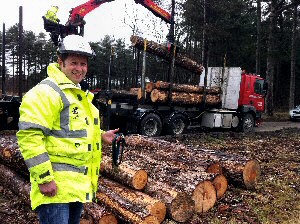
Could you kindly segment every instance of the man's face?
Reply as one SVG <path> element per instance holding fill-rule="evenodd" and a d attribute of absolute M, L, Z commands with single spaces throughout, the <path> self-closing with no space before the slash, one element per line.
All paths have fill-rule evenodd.
<path fill-rule="evenodd" d="M 74 84 L 78 84 L 79 83 L 85 78 L 87 71 L 88 67 L 87 65 L 88 61 L 87 56 L 80 55 L 74 54 L 70 54 L 63 63 L 61 59 L 57 60 L 60 65 L 61 70 Z"/>

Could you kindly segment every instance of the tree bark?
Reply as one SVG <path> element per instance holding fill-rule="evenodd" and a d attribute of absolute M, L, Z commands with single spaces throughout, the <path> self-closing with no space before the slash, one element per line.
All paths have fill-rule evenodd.
<path fill-rule="evenodd" d="M 221 153 L 213 155 L 209 153 L 211 155 L 210 159 L 216 162 L 209 167 L 208 166 L 207 172 L 214 173 L 223 174 L 227 178 L 229 182 L 238 187 L 244 187 L 247 189 L 254 189 L 260 176 L 261 171 L 259 163 L 256 159 L 250 159 L 232 155 L 225 155 Z"/>
<path fill-rule="evenodd" d="M 176 104 L 185 105 L 197 105 L 201 103 L 203 95 L 195 93 L 177 92 L 172 91 L 172 103 Z M 151 101 L 154 103 L 164 103 L 168 102 L 169 98 L 169 93 L 166 91 L 162 91 L 157 89 L 153 89 L 151 93 Z"/>
<path fill-rule="evenodd" d="M 9 167 L 13 168 L 13 170 L 14 170 L 27 178 L 29 177 L 29 172 L 22 155 L 20 151 L 17 143 L 17 139 L 15 135 L 5 135 L 0 137 L 0 159 L 2 163 Z"/>
<path fill-rule="evenodd" d="M 173 169 L 176 170 L 184 169 L 189 170 L 193 170 L 199 172 L 205 172 L 219 174 L 223 174 L 229 181 L 237 186 L 250 189 L 254 188 L 260 175 L 260 166 L 256 159 L 250 159 L 239 155 L 229 154 L 219 151 L 194 148 L 181 144 L 173 143 L 155 138 L 155 139 L 138 135 L 129 135 L 126 139 L 128 146 L 143 153 L 149 152 L 153 158 L 158 157 L 163 161 L 173 164 Z M 175 166 L 175 157 L 179 165 Z M 223 187 L 226 187 L 225 182 Z M 143 150 L 140 150 L 142 146 Z"/>
<path fill-rule="evenodd" d="M 293 25 L 291 41 L 291 76 L 290 80 L 289 97 L 289 109 L 293 109 L 295 105 L 295 86 L 296 62 L 296 51 L 297 27 L 297 23 L 298 13 L 297 6 L 294 6 L 293 13 Z"/>
<path fill-rule="evenodd" d="M 111 160 L 106 156 L 103 156 L 100 168 L 101 173 L 105 176 L 118 182 L 137 190 L 142 190 L 146 185 L 148 181 L 148 175 L 146 171 L 135 166 L 131 165 L 129 166 L 125 163 L 120 164 L 118 167 L 113 167 Z"/>
<path fill-rule="evenodd" d="M 142 164 L 147 171 L 153 181 L 149 181 L 147 185 L 146 190 L 151 186 L 154 190 L 149 194 L 154 194 L 158 187 L 154 186 L 157 185 L 156 181 L 165 183 L 174 189 L 178 192 L 183 192 L 188 195 L 194 195 L 193 198 L 195 205 L 199 205 L 196 210 L 198 213 L 205 212 L 212 208 L 216 200 L 216 191 L 213 183 L 214 179 L 219 191 L 218 196 L 222 197 L 227 189 L 228 182 L 224 176 L 215 179 L 216 175 L 209 174 L 204 169 L 210 165 L 204 161 L 205 167 L 203 167 L 198 164 L 193 163 L 189 163 L 190 158 L 184 157 L 184 151 L 182 146 L 178 147 L 175 145 L 168 142 L 156 139 L 153 139 L 135 135 L 127 137 L 127 145 L 130 150 L 126 155 L 125 160 L 132 162 L 134 161 L 138 164 Z M 170 205 L 170 201 L 163 199 L 166 202 L 167 206 Z M 171 208 L 168 208 L 168 212 L 170 212 Z M 182 157 L 185 160 L 181 160 Z"/>
<path fill-rule="evenodd" d="M 109 211 L 105 207 L 93 202 L 89 202 L 84 204 L 84 212 L 90 217 L 88 220 L 92 219 L 92 223 L 97 224 L 117 224 L 118 222 L 117 217 Z"/>
<path fill-rule="evenodd" d="M 20 200 L 21 200 L 26 204 L 30 206 L 30 189 L 31 189 L 29 181 L 27 181 L 23 178 L 16 172 L 10 168 L 2 164 L 0 164 L 0 176 L 1 182 L 3 186 L 7 186 L 11 191 L 17 195 Z"/>
<path fill-rule="evenodd" d="M 199 86 L 195 85 L 179 84 L 177 84 L 173 83 L 172 88 L 173 91 L 178 92 L 195 93 L 203 93 L 204 91 L 204 87 Z M 170 86 L 170 82 L 158 81 L 152 84 L 152 88 L 149 87 L 148 89 L 151 90 L 150 93 L 155 87 L 155 89 L 164 90 L 169 90 Z"/>
<path fill-rule="evenodd" d="M 261 50 L 261 32 L 262 34 L 261 25 L 261 0 L 257 0 L 257 30 L 256 53 L 256 74 L 259 75 L 260 75 L 261 71 L 260 73 Z"/>
<path fill-rule="evenodd" d="M 111 209 L 122 216 L 125 220 L 134 223 L 150 223 L 149 220 L 153 220 L 153 223 L 160 223 L 164 220 L 166 213 L 166 207 L 164 203 L 142 192 L 136 191 L 128 188 L 118 183 L 102 177 L 103 178 L 99 178 L 99 184 L 98 189 L 97 198 Z"/>
<path fill-rule="evenodd" d="M 187 222 L 190 220 L 194 213 L 194 208 L 195 204 L 190 195 L 184 192 L 181 192 L 173 188 L 169 185 L 163 182 L 157 180 L 151 179 L 150 179 L 146 187 L 143 191 L 153 197 L 157 198 L 163 202 L 165 203 L 167 210 L 167 215 L 172 219 L 178 222 Z"/>
<path fill-rule="evenodd" d="M 183 55 L 184 54 L 177 53 L 175 59 L 175 65 L 179 66 L 199 75 L 201 75 L 201 74 L 203 70 L 203 66 L 197 62 Z M 164 59 L 171 63 L 171 59 L 172 57 L 171 53 L 166 46 L 159 44 L 153 41 L 147 41 L 146 51 Z M 139 49 L 143 50 L 144 48 L 144 38 L 136 36 L 131 36 L 130 40 L 131 40 L 133 46 Z"/>

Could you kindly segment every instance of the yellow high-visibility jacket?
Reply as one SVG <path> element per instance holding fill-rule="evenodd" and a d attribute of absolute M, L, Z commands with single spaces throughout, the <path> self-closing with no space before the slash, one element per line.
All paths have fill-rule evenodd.
<path fill-rule="evenodd" d="M 59 23 L 59 20 L 57 16 L 58 8 L 59 7 L 53 6 L 47 11 L 46 15 L 45 13 L 45 18 L 55 23 Z"/>
<path fill-rule="evenodd" d="M 91 201 L 97 191 L 98 177 L 100 168 L 101 156 L 101 137 L 102 131 L 100 127 L 99 110 L 92 104 L 93 94 L 88 91 L 84 92 L 72 82 L 61 72 L 57 63 L 53 63 L 48 66 L 47 71 L 49 77 L 42 81 L 24 95 L 20 108 L 19 132 L 17 132 L 18 144 L 27 166 L 30 172 L 31 190 L 30 197 L 33 211 L 38 205 L 51 203 L 86 202 Z M 58 189 L 57 195 L 53 197 L 49 197 L 42 195 L 37 184 L 47 183 L 53 180 L 56 182 Z"/>

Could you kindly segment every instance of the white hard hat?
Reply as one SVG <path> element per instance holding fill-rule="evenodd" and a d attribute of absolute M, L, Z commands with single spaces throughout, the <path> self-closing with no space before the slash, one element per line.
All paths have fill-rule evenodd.
<path fill-rule="evenodd" d="M 95 54 L 94 53 L 90 46 L 90 44 L 85 39 L 85 38 L 79 35 L 67 35 L 58 45 L 58 52 L 61 53 L 72 53 L 76 54 L 85 55 L 91 57 Z"/>

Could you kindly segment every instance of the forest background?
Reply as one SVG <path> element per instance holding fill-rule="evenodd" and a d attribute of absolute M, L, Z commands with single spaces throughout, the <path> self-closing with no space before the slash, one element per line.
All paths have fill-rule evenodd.
<path fill-rule="evenodd" d="M 286 110 L 300 104 L 300 83 L 299 16 L 298 6 L 300 5 L 300 0 L 221 0 L 181 0 L 175 2 L 175 43 L 178 47 L 180 52 L 208 67 L 219 66 L 240 67 L 250 73 L 254 73 L 266 79 L 268 84 L 268 93 L 266 97 L 266 112 L 271 116 L 275 110 Z M 48 33 L 42 32 L 36 35 L 33 31 L 27 30 L 22 31 L 22 43 L 18 45 L 20 41 L 18 24 L 7 28 L 5 32 L 5 50 L 1 41 L 1 59 L 5 53 L 5 63 L 0 63 L 1 74 L 5 73 L 5 89 L 8 94 L 18 94 L 19 88 L 19 68 L 22 64 L 22 84 L 24 93 L 46 77 L 48 64 L 56 60 L 56 48 L 53 44 Z M 96 55 L 89 63 L 89 71 L 86 80 L 91 89 L 108 89 L 108 75 L 110 72 L 112 89 L 127 89 L 140 86 L 140 76 L 142 69 L 142 52 L 127 44 L 124 39 L 116 39 L 112 36 L 107 35 L 98 41 L 90 43 Z M 169 62 L 147 53 L 146 76 L 148 81 L 166 80 L 169 75 Z M 179 68 L 175 68 L 174 83 L 199 84 L 199 76 Z M 155 37 L 162 41 L 161 30 L 155 29 L 153 37 L 141 36 L 146 39 L 156 41 Z M 132 34 L 139 36 L 139 30 L 133 18 L 131 22 Z M 157 5 L 164 4 L 171 12 L 171 4 L 167 6 L 165 1 L 156 0 Z M 3 41 L 3 32 L 0 31 L 0 35 Z M 21 63 L 19 55 L 22 50 Z M 148 16 L 144 20 L 152 20 Z M 165 39 L 162 44 L 167 44 Z"/>

